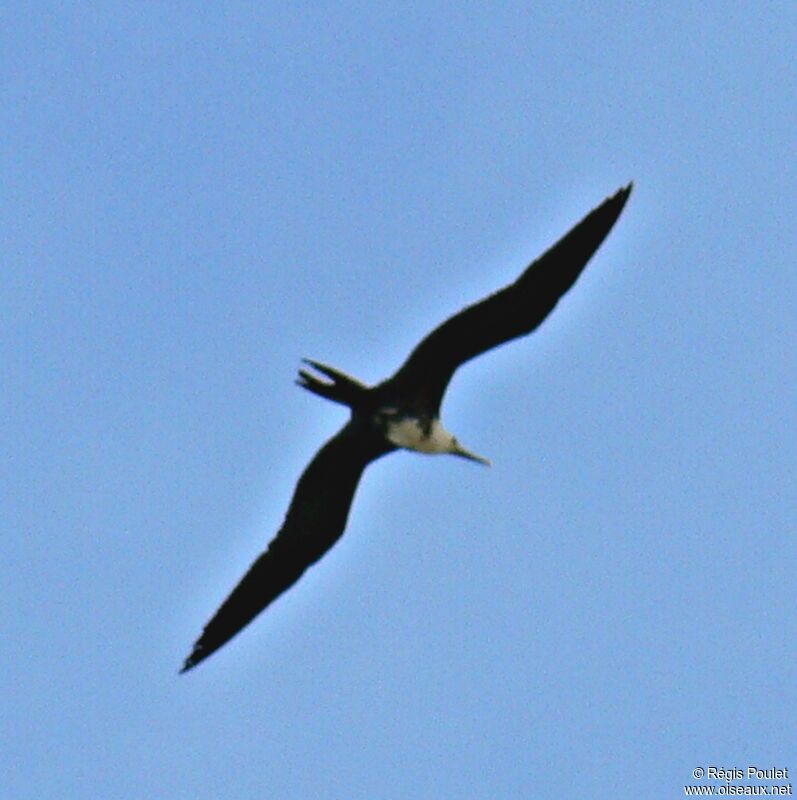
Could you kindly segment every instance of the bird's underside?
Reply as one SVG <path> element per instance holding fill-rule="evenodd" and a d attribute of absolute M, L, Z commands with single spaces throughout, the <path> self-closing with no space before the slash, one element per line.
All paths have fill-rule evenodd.
<path fill-rule="evenodd" d="M 401 446 L 425 452 L 447 452 L 480 461 L 485 460 L 464 449 L 439 423 L 440 402 L 456 369 L 470 359 L 498 345 L 531 332 L 545 319 L 562 295 L 570 288 L 619 217 L 631 191 L 631 184 L 603 202 L 523 272 L 512 284 L 455 314 L 424 338 L 392 377 L 371 388 L 340 371 L 317 362 L 307 362 L 322 378 L 303 368 L 298 383 L 315 394 L 351 408 L 351 420 L 318 451 L 298 481 L 282 527 L 202 631 L 181 671 L 188 671 L 221 647 L 299 578 L 307 568 L 327 552 L 342 535 L 357 485 L 366 465 Z"/>

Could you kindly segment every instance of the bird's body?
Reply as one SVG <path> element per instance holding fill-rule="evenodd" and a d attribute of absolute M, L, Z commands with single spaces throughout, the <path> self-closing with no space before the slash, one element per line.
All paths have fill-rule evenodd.
<path fill-rule="evenodd" d="M 631 184 L 603 202 L 551 248 L 528 267 L 514 283 L 453 316 L 425 337 L 393 376 L 372 388 L 336 369 L 315 361 L 305 361 L 317 374 L 301 368 L 297 383 L 308 391 L 348 407 L 352 415 L 344 427 L 321 448 L 300 477 L 282 527 L 204 629 L 181 671 L 191 669 L 228 641 L 295 581 L 337 541 L 344 531 L 353 497 L 364 469 L 371 462 L 399 448 L 430 454 L 448 453 L 485 464 L 489 461 L 465 449 L 442 425 L 439 414 L 443 395 L 455 370 L 465 362 L 494 347 L 533 331 L 545 318 L 576 279 L 617 220 L 630 194 Z"/>
<path fill-rule="evenodd" d="M 401 416 L 394 420 L 389 421 L 387 425 L 386 438 L 392 443 L 399 447 L 427 454 L 440 454 L 448 452 L 447 448 L 452 437 L 443 427 L 439 419 L 427 418 L 412 416 Z"/>

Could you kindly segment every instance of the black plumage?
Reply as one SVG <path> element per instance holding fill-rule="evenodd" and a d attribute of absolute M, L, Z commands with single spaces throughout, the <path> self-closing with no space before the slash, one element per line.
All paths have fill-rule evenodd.
<path fill-rule="evenodd" d="M 321 448 L 300 477 L 282 527 L 203 630 L 181 671 L 191 669 L 227 642 L 301 576 L 305 570 L 327 552 L 342 535 L 357 485 L 367 464 L 398 448 L 395 424 L 408 419 L 418 424 L 418 442 L 400 445 L 428 452 L 448 452 L 483 461 L 464 449 L 440 427 L 435 434 L 443 395 L 457 367 L 489 349 L 535 330 L 571 286 L 614 225 L 630 194 L 631 184 L 603 202 L 523 272 L 515 282 L 461 311 L 427 334 L 393 376 L 372 388 L 335 369 L 313 361 L 306 361 L 323 379 L 302 368 L 298 383 L 311 392 L 351 408 L 351 420 Z"/>

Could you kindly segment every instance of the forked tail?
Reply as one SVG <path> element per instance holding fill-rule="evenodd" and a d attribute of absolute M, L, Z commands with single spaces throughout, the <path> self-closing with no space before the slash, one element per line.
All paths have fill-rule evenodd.
<path fill-rule="evenodd" d="M 330 381 L 324 380 L 303 369 L 299 369 L 299 377 L 296 381 L 297 385 L 321 397 L 353 408 L 359 405 L 370 388 L 353 377 L 331 367 L 309 359 L 302 359 L 304 363 L 309 365 L 315 370 L 330 379 Z"/>

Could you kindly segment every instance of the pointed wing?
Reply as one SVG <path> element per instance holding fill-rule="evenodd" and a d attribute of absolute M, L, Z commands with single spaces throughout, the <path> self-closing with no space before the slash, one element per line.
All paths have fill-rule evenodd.
<path fill-rule="evenodd" d="M 399 370 L 386 382 L 401 387 L 402 393 L 420 398 L 426 407 L 438 412 L 444 392 L 456 369 L 465 362 L 498 345 L 531 332 L 544 320 L 564 293 L 570 288 L 618 219 L 633 186 L 629 184 L 592 211 L 560 240 L 527 268 L 515 282 L 481 301 L 466 308 L 440 325 L 419 343 Z"/>
<path fill-rule="evenodd" d="M 354 494 L 363 471 L 370 462 L 395 448 L 356 423 L 350 422 L 321 448 L 300 477 L 282 527 L 267 549 L 254 563 L 206 626 L 180 672 L 191 669 L 218 649 L 242 629 L 283 592 L 296 582 L 306 569 L 328 551 L 343 533 Z"/>

